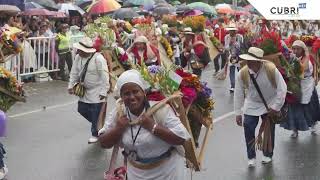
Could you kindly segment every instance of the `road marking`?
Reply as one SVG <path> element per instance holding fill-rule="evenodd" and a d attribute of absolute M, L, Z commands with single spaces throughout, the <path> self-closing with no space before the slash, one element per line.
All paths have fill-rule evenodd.
<path fill-rule="evenodd" d="M 11 118 L 15 118 L 31 114 L 36 113 L 37 113 L 48 110 L 55 109 L 63 107 L 74 104 L 78 101 L 73 101 L 68 103 L 56 105 L 50 106 L 44 106 L 44 108 L 39 109 L 31 111 L 26 112 L 13 115 L 7 117 Z M 234 111 L 232 112 L 230 112 L 225 114 L 218 117 L 213 120 L 213 124 L 217 123 L 229 117 L 234 115 Z"/>
<path fill-rule="evenodd" d="M 217 123 L 229 117 L 234 115 L 235 114 L 233 110 L 232 112 L 227 113 L 221 116 L 220 116 L 213 120 L 213 124 Z"/>
<path fill-rule="evenodd" d="M 55 109 L 63 107 L 74 104 L 78 101 L 73 101 L 68 103 L 56 105 L 50 106 L 44 106 L 43 108 L 39 109 L 26 112 L 13 115 L 7 117 L 11 118 L 14 118 L 23 116 L 35 113 L 41 112 L 47 110 Z"/>

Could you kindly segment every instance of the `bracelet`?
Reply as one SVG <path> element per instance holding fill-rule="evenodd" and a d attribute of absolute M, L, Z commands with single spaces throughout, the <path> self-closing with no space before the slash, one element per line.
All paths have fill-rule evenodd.
<path fill-rule="evenodd" d="M 159 125 L 156 123 L 153 125 L 152 131 L 151 129 L 152 134 L 155 134 L 156 127 Z"/>

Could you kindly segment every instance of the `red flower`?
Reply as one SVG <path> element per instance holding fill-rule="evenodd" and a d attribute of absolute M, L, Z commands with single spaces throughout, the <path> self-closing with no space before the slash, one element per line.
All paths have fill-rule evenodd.
<path fill-rule="evenodd" d="M 190 77 L 192 76 L 192 74 L 184 71 L 183 69 L 178 69 L 177 68 L 176 73 L 183 78 Z"/>
<path fill-rule="evenodd" d="M 158 91 L 151 91 L 153 92 L 148 92 L 147 95 L 147 99 L 150 101 L 160 101 L 166 98 L 165 97 L 165 96 Z"/>

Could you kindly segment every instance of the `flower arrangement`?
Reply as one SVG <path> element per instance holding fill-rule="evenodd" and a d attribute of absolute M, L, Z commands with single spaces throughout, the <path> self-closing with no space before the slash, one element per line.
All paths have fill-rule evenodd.
<path fill-rule="evenodd" d="M 22 47 L 20 42 L 16 34 L 13 34 L 8 31 L 4 29 L 0 29 L 0 46 L 1 54 L 0 59 L 10 55 L 13 54 L 17 54 L 21 52 L 22 51 Z"/>
<path fill-rule="evenodd" d="M 294 41 L 299 40 L 299 37 L 295 35 L 290 35 L 288 39 L 285 40 L 286 45 L 290 48 L 291 48 Z"/>
<path fill-rule="evenodd" d="M 112 23 L 112 19 L 111 19 L 107 17 L 100 17 L 93 23 L 87 25 L 84 30 L 87 36 L 93 39 L 99 39 L 99 40 L 103 50 L 105 48 L 110 48 L 115 41 L 116 41 L 116 37 L 114 31 L 107 26 L 109 25 L 107 24 Z"/>
<path fill-rule="evenodd" d="M 176 16 L 168 15 L 164 15 L 162 19 L 162 23 L 165 24 L 166 24 L 170 27 L 176 27 L 180 24 L 179 23 Z"/>
<path fill-rule="evenodd" d="M 172 48 L 170 44 L 166 38 L 162 36 L 160 39 L 160 41 L 161 45 L 165 48 L 167 55 L 170 59 L 173 57 L 173 52 Z"/>
<path fill-rule="evenodd" d="M 214 36 L 210 36 L 210 40 L 215 47 L 218 48 L 222 46 L 222 43 Z"/>
<path fill-rule="evenodd" d="M 317 40 L 317 37 L 315 36 L 308 35 L 304 35 L 300 37 L 300 40 L 304 42 L 306 45 L 306 46 L 311 47 L 312 47 L 313 43 Z"/>
<path fill-rule="evenodd" d="M 150 18 L 134 18 L 133 20 L 132 18 L 131 24 L 133 25 L 142 24 L 146 24 L 151 25 L 152 23 L 152 19 Z"/>
<path fill-rule="evenodd" d="M 278 33 L 274 32 L 264 32 L 261 36 L 254 40 L 253 44 L 258 47 L 264 50 L 264 54 L 265 56 L 277 53 L 282 51 L 281 38 L 281 37 Z"/>
<path fill-rule="evenodd" d="M 184 23 L 186 27 L 191 27 L 193 32 L 197 33 L 198 32 L 203 32 L 206 26 L 206 18 L 203 16 L 188 16 L 190 17 L 186 17 L 183 19 L 183 23 Z"/>
<path fill-rule="evenodd" d="M 0 67 L 0 91 L 0 110 L 4 111 L 5 112 L 10 109 L 11 106 L 18 100 L 13 97 L 15 96 L 19 97 L 23 95 L 23 92 L 22 87 L 18 82 L 11 72 L 7 70 L 2 67 Z"/>

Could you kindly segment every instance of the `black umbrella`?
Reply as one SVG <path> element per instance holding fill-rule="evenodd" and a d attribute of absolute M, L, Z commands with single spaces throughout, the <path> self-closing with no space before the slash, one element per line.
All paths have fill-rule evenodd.
<path fill-rule="evenodd" d="M 46 9 L 53 10 L 57 10 L 59 9 L 56 3 L 52 0 L 27 0 L 24 2 L 34 2 L 46 8 Z"/>
<path fill-rule="evenodd" d="M 169 7 L 157 7 L 153 10 L 153 14 L 155 15 L 159 15 L 172 14 L 174 11 L 174 9 Z"/>
<path fill-rule="evenodd" d="M 116 19 L 130 19 L 136 17 L 137 17 L 140 15 L 131 8 L 121 8 L 117 10 L 113 13 L 113 18 Z"/>

